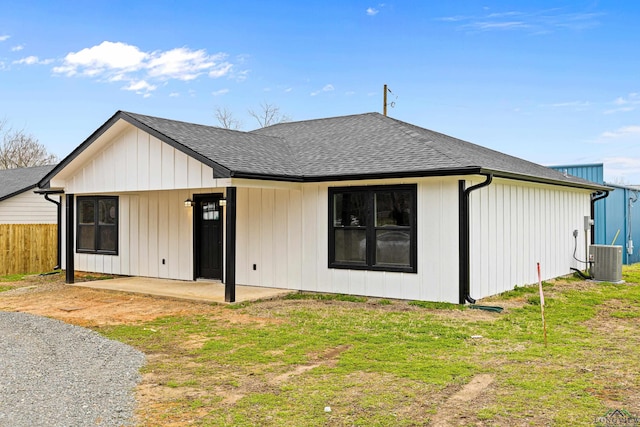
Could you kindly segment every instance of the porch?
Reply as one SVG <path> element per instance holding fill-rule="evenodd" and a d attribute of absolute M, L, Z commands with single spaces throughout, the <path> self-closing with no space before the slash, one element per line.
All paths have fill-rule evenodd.
<path fill-rule="evenodd" d="M 76 283 L 69 285 L 74 286 L 133 293 L 155 296 L 205 302 L 226 304 L 225 299 L 225 285 L 219 281 L 186 281 L 140 277 L 121 277 L 113 279 Z M 296 292 L 292 290 L 251 286 L 235 285 L 235 303 L 238 303 L 275 298 Z"/>

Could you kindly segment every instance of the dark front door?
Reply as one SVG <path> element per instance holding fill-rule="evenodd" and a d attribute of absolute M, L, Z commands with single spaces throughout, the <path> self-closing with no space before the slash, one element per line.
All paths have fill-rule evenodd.
<path fill-rule="evenodd" d="M 196 278 L 222 279 L 222 264 L 223 260 L 222 251 L 223 231 L 222 227 L 223 221 L 223 213 L 220 204 L 221 196 L 209 195 L 211 196 L 196 196 L 195 201 L 196 208 L 194 213 L 195 219 Z"/>

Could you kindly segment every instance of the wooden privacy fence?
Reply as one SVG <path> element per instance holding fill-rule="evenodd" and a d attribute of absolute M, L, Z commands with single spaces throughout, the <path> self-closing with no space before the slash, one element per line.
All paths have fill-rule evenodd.
<path fill-rule="evenodd" d="M 50 272 L 57 263 L 57 224 L 0 224 L 0 275 L 33 273 Z"/>

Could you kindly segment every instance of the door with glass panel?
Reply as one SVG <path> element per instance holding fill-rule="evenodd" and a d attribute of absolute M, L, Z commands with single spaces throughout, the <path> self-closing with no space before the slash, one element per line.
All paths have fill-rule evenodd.
<path fill-rule="evenodd" d="M 223 247 L 223 209 L 220 205 L 221 195 L 206 195 L 204 196 L 195 196 L 195 244 L 196 278 L 222 279 Z"/>

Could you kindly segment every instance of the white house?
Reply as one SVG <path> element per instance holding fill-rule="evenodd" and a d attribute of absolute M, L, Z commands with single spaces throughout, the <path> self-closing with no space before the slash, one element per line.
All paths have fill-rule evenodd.
<path fill-rule="evenodd" d="M 247 133 L 119 111 L 41 180 L 40 187 L 64 193 L 64 260 L 68 281 L 73 281 L 73 270 L 185 280 L 220 279 L 226 284 L 226 300 L 234 301 L 236 284 L 393 298 L 464 303 L 537 281 L 536 262 L 541 262 L 544 279 L 566 274 L 577 265 L 572 256 L 575 242 L 584 254 L 584 239 L 574 239 L 574 230 L 584 234 L 584 217 L 589 215 L 592 196 L 608 189 L 603 186 L 435 132 L 374 113 L 279 124 Z"/>

